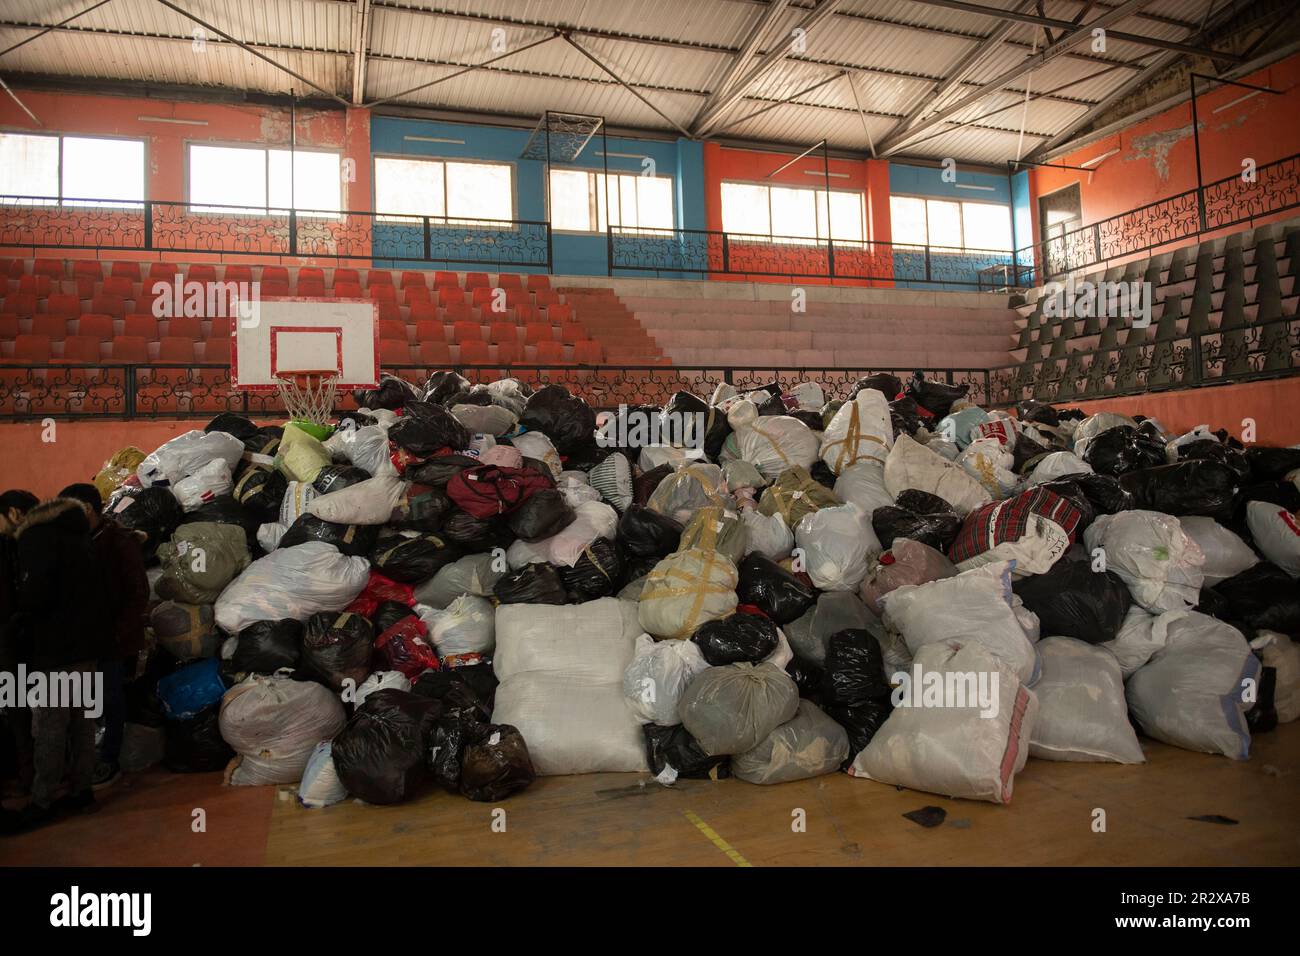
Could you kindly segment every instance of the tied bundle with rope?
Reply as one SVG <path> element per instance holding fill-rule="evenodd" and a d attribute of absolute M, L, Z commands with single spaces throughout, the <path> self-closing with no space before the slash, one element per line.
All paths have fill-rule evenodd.
<path fill-rule="evenodd" d="M 687 549 L 670 555 L 659 562 L 649 574 L 639 600 L 638 613 L 640 624 L 645 631 L 658 638 L 687 639 L 703 622 L 729 615 L 737 606 L 736 588 L 739 582 L 739 574 L 734 564 L 719 552 L 697 549 Z"/>
<path fill-rule="evenodd" d="M 859 461 L 868 461 L 883 465 L 893 444 L 893 433 L 890 408 L 882 393 L 870 387 L 859 392 L 855 398 L 838 409 L 823 432 L 819 455 L 836 476 Z"/>

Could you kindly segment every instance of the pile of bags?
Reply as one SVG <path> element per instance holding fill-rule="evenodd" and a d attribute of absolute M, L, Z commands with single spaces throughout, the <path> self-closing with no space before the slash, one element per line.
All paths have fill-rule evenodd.
<path fill-rule="evenodd" d="M 679 779 L 729 777 L 764 785 L 838 772 L 941 794 L 1006 803 L 1028 758 L 1141 763 L 1138 733 L 1181 747 L 1245 759 L 1252 737 L 1300 713 L 1300 450 L 1248 447 L 1203 426 L 1185 435 L 1167 434 L 1157 422 L 1025 403 L 1014 414 L 972 406 L 958 386 L 881 374 L 862 379 L 846 400 L 828 400 L 816 384 L 673 395 L 665 404 L 600 413 L 557 385 L 534 390 L 510 378 L 484 385 L 441 371 L 419 387 L 387 375 L 321 437 L 294 424 L 262 426 L 230 413 L 147 454 L 124 448 L 96 479 L 110 491 L 105 512 L 147 535 L 156 598 L 150 666 L 131 688 L 125 762 L 130 770 L 160 762 L 176 770 L 227 769 L 231 784 L 297 784 L 302 805 L 319 808 L 352 796 L 371 803 L 400 803 L 435 785 L 474 800 L 499 800 L 545 774 L 646 771 L 667 786 Z"/>

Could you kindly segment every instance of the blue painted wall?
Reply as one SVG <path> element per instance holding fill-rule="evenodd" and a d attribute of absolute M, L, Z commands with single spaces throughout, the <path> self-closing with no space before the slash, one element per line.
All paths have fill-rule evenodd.
<path fill-rule="evenodd" d="M 514 166 L 515 219 L 546 221 L 545 163 L 521 158 L 532 131 L 513 128 L 374 116 L 371 122 L 371 146 L 374 155 L 484 160 L 510 163 Z M 703 144 L 699 143 L 609 138 L 603 143 L 597 135 L 570 166 L 602 171 L 607 163 L 610 173 L 642 173 L 646 156 L 654 161 L 656 175 L 673 177 L 676 225 L 681 228 L 704 228 Z M 539 251 L 537 238 L 524 226 L 524 237 L 507 231 L 436 229 L 434 253 L 455 248 L 457 256 L 483 262 L 484 271 L 496 271 L 494 259 L 516 259 L 522 250 L 528 257 Z M 606 235 L 555 232 L 552 237 L 552 272 L 563 275 L 604 275 L 609 272 Z M 383 252 L 420 257 L 423 253 L 423 228 L 394 224 L 377 224 L 374 233 L 375 265 L 414 268 L 414 264 L 381 258 Z M 434 262 L 425 268 L 474 269 L 474 264 Z M 544 265 L 530 268 L 509 264 L 503 272 L 545 272 Z M 664 238 L 663 245 L 670 250 L 676 239 Z"/>
<path fill-rule="evenodd" d="M 1033 215 L 1031 202 L 1028 170 L 1022 170 L 1012 176 L 1012 207 L 1014 242 L 1017 252 L 1017 266 L 1033 269 L 1034 263 L 1032 251 L 1033 243 Z M 1032 271 L 1027 278 L 1032 285 Z"/>
<path fill-rule="evenodd" d="M 958 165 L 954 182 L 944 182 L 942 167 L 922 167 L 890 163 L 890 196 L 905 195 L 975 202 L 993 202 L 1012 206 L 1012 189 L 1005 175 L 965 171 Z M 942 279 L 947 283 L 943 288 L 960 289 L 974 289 L 978 287 L 978 273 L 983 268 L 1011 263 L 1012 255 L 999 253 L 957 254 L 934 253 L 929 264 L 929 274 L 934 280 Z M 895 251 L 894 266 L 897 286 L 905 288 L 934 288 L 930 284 L 919 281 L 908 281 L 908 277 L 925 279 L 927 268 L 924 252 Z M 1017 241 L 1020 224 L 1016 221 Z"/>

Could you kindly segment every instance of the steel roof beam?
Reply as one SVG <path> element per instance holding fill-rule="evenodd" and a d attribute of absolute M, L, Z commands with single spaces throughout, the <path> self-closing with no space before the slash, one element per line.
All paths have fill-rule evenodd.
<path fill-rule="evenodd" d="M 759 15 L 742 46 L 734 55 L 723 77 L 716 85 L 706 101 L 692 120 L 692 126 L 698 125 L 707 111 L 714 107 L 724 94 L 730 91 L 742 72 L 749 63 L 762 38 L 788 6 L 789 0 L 773 0 Z"/>

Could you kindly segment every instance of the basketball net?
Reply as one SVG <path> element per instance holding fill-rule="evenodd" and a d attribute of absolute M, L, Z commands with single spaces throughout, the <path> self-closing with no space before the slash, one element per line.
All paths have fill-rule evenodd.
<path fill-rule="evenodd" d="M 326 425 L 332 419 L 339 373 L 334 370 L 314 370 L 278 374 L 278 391 L 292 420 L 306 421 L 318 425 Z"/>

